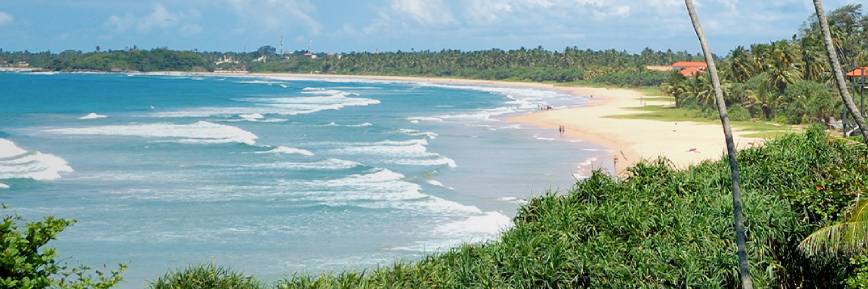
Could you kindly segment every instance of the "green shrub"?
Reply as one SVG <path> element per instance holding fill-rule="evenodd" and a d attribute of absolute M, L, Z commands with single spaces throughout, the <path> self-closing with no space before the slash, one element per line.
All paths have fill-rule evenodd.
<path fill-rule="evenodd" d="M 154 289 L 257 289 L 266 288 L 263 284 L 252 277 L 228 270 L 228 269 L 211 264 L 207 265 L 199 265 L 191 266 L 183 270 L 168 273 L 154 281 L 150 284 L 149 288 Z"/>
<path fill-rule="evenodd" d="M 852 267 L 852 272 L 846 280 L 847 288 L 852 289 L 868 289 L 868 255 L 863 255 L 861 256 L 856 256 L 850 259 L 850 263 Z"/>
<path fill-rule="evenodd" d="M 0 289 L 41 289 L 45 288 L 74 289 L 103 289 L 110 288 L 122 280 L 120 273 L 124 270 L 125 266 L 121 265 L 119 270 L 108 273 L 97 271 L 91 273 L 88 267 L 71 267 L 56 260 L 56 250 L 52 248 L 44 248 L 48 242 L 55 239 L 60 232 L 74 223 L 74 221 L 49 217 L 37 222 L 26 223 L 23 229 L 19 228 L 19 223 L 24 222 L 18 215 L 5 215 L 0 226 Z"/>
<path fill-rule="evenodd" d="M 517 213 L 514 228 L 504 233 L 499 240 L 484 244 L 464 245 L 413 263 L 401 263 L 361 273 L 292 278 L 279 283 L 278 288 L 738 288 L 728 164 L 724 161 L 706 162 L 682 171 L 674 170 L 665 159 L 639 164 L 630 169 L 631 176 L 619 181 L 599 171 L 580 182 L 566 195 L 549 194 L 533 199 Z M 820 128 L 812 128 L 806 134 L 788 135 L 758 148 L 747 149 L 738 154 L 742 169 L 746 223 L 752 276 L 757 287 L 810 288 L 844 287 L 842 272 L 847 266 L 838 260 L 814 262 L 803 257 L 796 249 L 798 242 L 815 228 L 839 218 L 838 213 L 850 203 L 855 195 L 864 192 L 868 167 L 865 147 L 860 144 L 828 137 Z"/>
<path fill-rule="evenodd" d="M 740 105 L 732 105 L 727 110 L 730 120 L 735 121 L 746 121 L 751 119 L 751 115 L 749 111 L 747 109 Z"/>

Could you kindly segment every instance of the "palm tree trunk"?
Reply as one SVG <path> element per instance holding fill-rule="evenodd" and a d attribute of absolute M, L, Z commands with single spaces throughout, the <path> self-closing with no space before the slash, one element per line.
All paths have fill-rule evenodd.
<path fill-rule="evenodd" d="M 832 67 L 838 89 L 845 105 L 850 113 L 854 118 L 863 136 L 863 140 L 868 146 L 868 128 L 866 128 L 865 120 L 857 108 L 852 98 L 849 93 L 844 75 L 839 62 L 837 53 L 835 49 L 827 19 L 824 10 L 822 0 L 813 0 L 819 23 L 822 31 L 825 45 L 827 49 L 827 53 L 831 67 Z"/>
<path fill-rule="evenodd" d="M 709 48 L 692 0 L 684 0 L 695 31 L 702 48 L 711 78 L 715 96 L 715 100 L 717 105 L 725 137 L 732 181 L 732 196 L 733 204 L 734 226 L 736 235 L 737 253 L 739 261 L 739 275 L 743 289 L 752 289 L 753 285 L 749 270 L 749 266 L 746 249 L 746 236 L 742 211 L 742 206 L 739 169 L 736 157 L 736 150 L 721 87 L 719 78 L 712 54 Z"/>

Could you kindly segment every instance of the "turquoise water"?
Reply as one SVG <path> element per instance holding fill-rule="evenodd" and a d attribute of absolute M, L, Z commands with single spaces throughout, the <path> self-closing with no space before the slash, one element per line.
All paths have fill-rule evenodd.
<path fill-rule="evenodd" d="M 273 281 L 294 272 L 314 273 L 371 267 L 400 259 L 408 260 L 458 244 L 492 239 L 506 226 L 523 199 L 552 190 L 566 190 L 591 167 L 611 168 L 609 153 L 590 143 L 560 138 L 555 131 L 537 129 L 504 121 L 511 114 L 534 110 L 542 103 L 560 107 L 581 105 L 582 99 L 548 91 L 509 88 L 445 86 L 413 83 L 108 74 L 34 74 L 0 73 L 0 201 L 27 218 L 54 215 L 78 220 L 54 242 L 62 257 L 96 267 L 121 263 L 129 265 L 122 288 L 139 288 L 163 272 L 198 263 L 219 263 Z"/>

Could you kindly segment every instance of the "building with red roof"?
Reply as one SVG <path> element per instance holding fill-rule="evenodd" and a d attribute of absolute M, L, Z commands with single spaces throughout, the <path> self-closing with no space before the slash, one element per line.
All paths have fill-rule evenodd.
<path fill-rule="evenodd" d="M 678 61 L 671 65 L 672 69 L 679 72 L 682 76 L 687 77 L 691 77 L 703 72 L 707 69 L 707 65 L 705 62 L 691 61 Z"/>
<path fill-rule="evenodd" d="M 852 71 L 851 71 L 848 73 L 847 74 L 848 77 L 861 77 L 866 76 L 865 73 L 868 73 L 868 67 L 860 67 L 862 68 L 857 68 Z"/>

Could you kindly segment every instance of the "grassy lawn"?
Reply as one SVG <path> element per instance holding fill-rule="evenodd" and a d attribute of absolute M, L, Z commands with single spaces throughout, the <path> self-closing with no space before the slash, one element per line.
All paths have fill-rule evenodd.
<path fill-rule="evenodd" d="M 695 110 L 682 108 L 678 108 L 660 105 L 649 105 L 635 108 L 636 113 L 623 115 L 609 116 L 610 118 L 625 119 L 643 119 L 665 121 L 687 121 L 714 124 L 719 124 L 719 119 L 715 117 L 708 117 Z M 747 121 L 731 121 L 733 127 L 743 132 L 747 132 L 746 137 L 765 138 L 771 138 L 795 131 L 797 128 L 793 126 L 758 120 L 751 120 Z"/>

